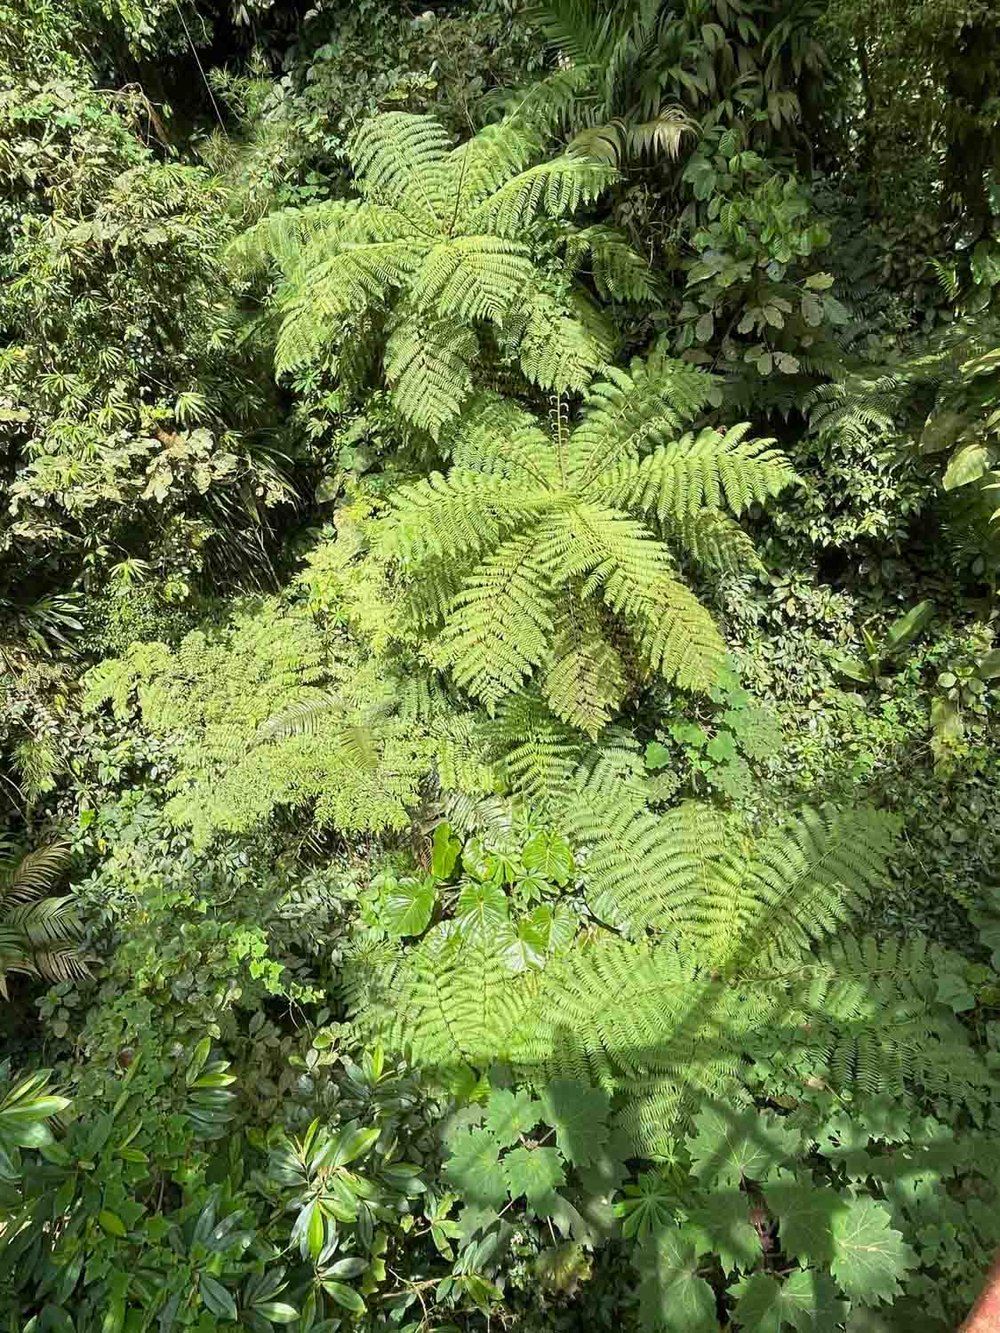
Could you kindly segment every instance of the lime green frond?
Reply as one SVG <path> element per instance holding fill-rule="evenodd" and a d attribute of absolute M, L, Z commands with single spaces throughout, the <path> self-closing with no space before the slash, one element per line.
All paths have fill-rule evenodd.
<path fill-rule="evenodd" d="M 456 597 L 440 640 L 456 681 L 492 710 L 503 696 L 518 690 L 545 657 L 552 628 L 552 602 L 549 573 L 540 555 L 536 531 L 532 528 L 506 542 L 478 566 Z"/>
<path fill-rule="evenodd" d="M 397 491 L 393 498 L 393 513 L 382 529 L 382 550 L 410 564 L 430 559 L 441 560 L 493 550 L 507 534 L 535 516 L 548 499 L 547 493 L 528 490 L 516 481 L 504 476 L 462 471 L 456 467 L 446 477 L 436 472 Z"/>
<path fill-rule="evenodd" d="M 738 516 L 756 502 L 763 504 L 795 480 L 795 473 L 786 458 L 772 447 L 773 440 L 747 439 L 748 422 L 722 432 L 710 428 L 658 448 L 640 460 L 626 459 L 601 475 L 594 484 L 623 506 L 656 517 L 660 523 L 696 514 L 707 508 L 718 509 L 725 504 Z"/>
<path fill-rule="evenodd" d="M 551 660 L 542 679 L 543 694 L 555 714 L 563 721 L 595 737 L 609 721 L 621 702 L 625 689 L 625 674 L 620 656 L 607 640 L 594 607 L 570 602 L 557 620 L 554 631 Z"/>
<path fill-rule="evenodd" d="M 623 302 L 653 301 L 656 295 L 653 277 L 648 262 L 630 246 L 622 234 L 609 227 L 596 224 L 572 233 L 566 244 L 566 253 L 575 270 L 588 265 L 598 292 L 606 299 Z"/>
<path fill-rule="evenodd" d="M 608 164 L 577 156 L 564 155 L 529 168 L 502 185 L 470 212 L 467 218 L 467 228 L 471 231 L 481 230 L 512 239 L 519 239 L 538 215 L 557 219 L 567 217 L 582 205 L 593 203 L 617 178 L 617 172 Z"/>
<path fill-rule="evenodd" d="M 511 308 L 523 300 L 536 276 L 535 267 L 531 261 L 529 247 L 519 242 L 488 235 L 468 235 L 442 240 L 428 251 L 410 287 L 410 298 L 418 307 L 435 309 L 440 316 L 455 316 L 464 321 L 489 320 L 500 324 Z"/>
<path fill-rule="evenodd" d="M 513 177 L 523 172 L 530 162 L 543 148 L 542 136 L 526 117 L 515 115 L 495 124 L 490 124 L 451 152 L 448 159 L 448 178 L 449 196 L 455 199 L 454 210 L 461 216 L 468 214 Z"/>
<path fill-rule="evenodd" d="M 571 470 L 580 485 L 591 485 L 596 477 L 624 461 L 636 458 L 653 446 L 676 437 L 683 425 L 703 408 L 712 390 L 712 380 L 702 371 L 674 359 L 657 348 L 646 361 L 633 360 L 629 373 L 608 367 L 588 391 L 584 416 L 573 434 Z"/>
<path fill-rule="evenodd" d="M 359 187 L 364 195 L 407 212 L 414 207 L 434 219 L 447 205 L 443 187 L 447 177 L 446 160 L 453 147 L 452 139 L 439 121 L 432 117 L 399 112 L 388 112 L 376 116 L 360 124 L 348 146 L 348 153 Z"/>
<path fill-rule="evenodd" d="M 522 372 L 530 382 L 557 393 L 582 392 L 594 372 L 607 358 L 611 350 L 602 336 L 606 330 L 589 325 L 565 304 L 542 289 L 535 289 L 519 311 L 514 312 L 504 326 L 503 333 L 517 353 Z"/>
<path fill-rule="evenodd" d="M 403 417 L 436 438 L 445 424 L 457 416 L 472 387 L 471 364 L 479 348 L 474 331 L 460 323 L 403 313 L 392 325 L 384 349 L 384 364 L 386 379 L 393 393 L 394 405 Z"/>
<path fill-rule="evenodd" d="M 523 486 L 557 488 L 559 480 L 551 440 L 539 426 L 536 418 L 512 401 L 495 394 L 483 393 L 469 399 L 455 434 L 449 441 L 453 464 L 459 468 L 518 481 Z"/>

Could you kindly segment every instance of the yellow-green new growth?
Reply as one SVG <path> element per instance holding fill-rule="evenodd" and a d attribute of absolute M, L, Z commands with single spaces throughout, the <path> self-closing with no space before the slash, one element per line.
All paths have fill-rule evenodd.
<path fill-rule="evenodd" d="M 244 235 L 230 253 L 248 271 L 270 263 L 280 272 L 276 363 L 279 374 L 325 358 L 348 383 L 379 354 L 395 406 L 404 418 L 434 435 L 459 412 L 472 387 L 472 366 L 488 329 L 497 353 L 516 359 L 529 381 L 555 391 L 580 390 L 610 354 L 610 332 L 574 273 L 586 264 L 600 294 L 627 301 L 651 296 L 647 266 L 610 227 L 575 227 L 566 219 L 592 201 L 617 177 L 610 165 L 571 154 L 529 166 L 542 150 L 540 134 L 520 115 L 486 128 L 458 148 L 434 118 L 392 111 L 362 124 L 347 149 L 359 198 L 274 213 Z"/>
<path fill-rule="evenodd" d="M 473 401 L 452 441 L 452 467 L 399 490 L 383 542 L 421 589 L 423 627 L 440 629 L 439 649 L 457 682 L 491 709 L 537 674 L 543 693 L 557 716 L 594 736 L 608 720 L 625 692 L 626 670 L 620 651 L 623 628 L 648 668 L 694 690 L 714 685 L 726 651 L 711 616 L 679 577 L 673 552 L 681 551 L 714 569 L 732 570 L 757 560 L 749 539 L 732 517 L 775 495 L 795 477 L 771 440 L 748 440 L 746 426 L 681 435 L 682 428 L 706 402 L 711 379 L 691 367 L 655 352 L 647 361 L 633 361 L 630 373 L 610 368 L 589 389 L 582 418 L 572 431 L 560 406 L 549 431 L 515 403 L 485 394 Z"/>

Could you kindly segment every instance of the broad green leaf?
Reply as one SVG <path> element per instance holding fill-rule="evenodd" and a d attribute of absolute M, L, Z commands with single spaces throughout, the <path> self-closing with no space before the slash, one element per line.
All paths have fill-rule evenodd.
<path fill-rule="evenodd" d="M 436 879 L 445 880 L 451 876 L 462 847 L 461 841 L 453 833 L 449 823 L 445 821 L 436 826 L 432 840 L 431 873 Z"/>
<path fill-rule="evenodd" d="M 870 667 L 859 659 L 852 657 L 841 656 L 833 659 L 832 664 L 835 670 L 841 675 L 860 684 L 870 684 L 874 678 Z"/>
<path fill-rule="evenodd" d="M 420 881 L 414 878 L 405 878 L 395 883 L 386 900 L 381 919 L 387 931 L 397 937 L 417 935 L 422 933 L 429 923 L 437 901 L 437 892 L 434 880 L 430 878 Z"/>
<path fill-rule="evenodd" d="M 979 479 L 988 471 L 990 462 L 989 450 L 983 444 L 973 443 L 964 446 L 957 450 L 948 463 L 942 482 L 943 488 L 947 491 L 959 488 Z"/>
<path fill-rule="evenodd" d="M 644 1326 L 668 1333 L 718 1333 L 715 1293 L 709 1283 L 698 1275 L 698 1253 L 689 1235 L 680 1228 L 672 1227 L 653 1236 L 637 1249 L 636 1258 L 640 1273 L 640 1317 Z"/>
<path fill-rule="evenodd" d="M 460 893 L 457 906 L 457 925 L 462 934 L 473 940 L 489 940 L 508 919 L 508 900 L 502 886 L 488 881 L 466 883 Z"/>
<path fill-rule="evenodd" d="M 574 858 L 569 842 L 559 833 L 543 830 L 534 835 L 525 846 L 522 853 L 522 861 L 525 868 L 560 886 L 565 885 L 572 876 L 574 869 Z"/>
<path fill-rule="evenodd" d="M 485 1126 L 494 1136 L 500 1146 L 505 1148 L 516 1144 L 522 1135 L 535 1127 L 543 1117 L 542 1104 L 523 1091 L 514 1092 L 507 1089 L 496 1089 L 491 1093 L 486 1106 Z"/>
<path fill-rule="evenodd" d="M 769 1274 L 757 1273 L 742 1279 L 729 1290 L 737 1299 L 734 1311 L 734 1324 L 747 1333 L 776 1333 L 790 1325 L 801 1333 L 832 1333 L 846 1318 L 848 1306 L 838 1299 L 836 1286 L 824 1272 L 799 1269 L 782 1281 Z"/>
<path fill-rule="evenodd" d="M 253 1311 L 274 1324 L 290 1324 L 300 1316 L 298 1310 L 294 1307 L 282 1302 L 264 1302 L 253 1307 Z"/>
<path fill-rule="evenodd" d="M 363 1298 L 355 1289 L 343 1283 L 330 1280 L 321 1280 L 322 1288 L 342 1307 L 354 1313 L 364 1313 L 366 1306 Z"/>
<path fill-rule="evenodd" d="M 795 1155 L 799 1145 L 799 1135 L 788 1129 L 775 1118 L 752 1110 L 738 1110 L 712 1106 L 703 1109 L 694 1121 L 696 1132 L 689 1144 L 693 1172 L 705 1185 L 738 1186 L 743 1180 L 765 1181 L 774 1169 Z"/>
<path fill-rule="evenodd" d="M 641 1240 L 667 1227 L 674 1221 L 678 1202 L 675 1194 L 665 1177 L 654 1171 L 648 1171 L 639 1177 L 635 1184 L 627 1184 L 624 1189 L 624 1197 L 614 1205 L 614 1214 L 622 1220 L 622 1234 L 627 1238 L 636 1237 Z"/>
<path fill-rule="evenodd" d="M 891 1303 L 900 1290 L 900 1280 L 918 1260 L 900 1232 L 892 1229 L 889 1211 L 884 1205 L 869 1197 L 847 1200 L 847 1205 L 832 1218 L 833 1254 L 830 1269 L 833 1277 L 852 1301 L 867 1305 L 875 1305 L 881 1302 Z"/>
<path fill-rule="evenodd" d="M 528 1148 L 518 1147 L 507 1153 L 503 1160 L 510 1195 L 513 1200 L 525 1196 L 530 1207 L 538 1211 L 551 1201 L 557 1187 L 565 1183 L 560 1154 L 555 1148 L 547 1147 Z"/>
<path fill-rule="evenodd" d="M 379 1137 L 381 1130 L 379 1126 L 363 1128 L 349 1125 L 344 1127 L 332 1141 L 335 1146 L 329 1162 L 333 1167 L 342 1167 L 366 1154 Z"/>
<path fill-rule="evenodd" d="M 127 1234 L 127 1229 L 122 1219 L 115 1212 L 105 1209 L 98 1213 L 98 1223 L 102 1230 L 108 1235 L 119 1238 L 124 1238 Z"/>
<path fill-rule="evenodd" d="M 931 600 L 923 600 L 891 624 L 886 634 L 886 651 L 891 654 L 896 653 L 911 642 L 927 625 L 933 617 L 936 604 Z"/>
<path fill-rule="evenodd" d="M 652 741 L 647 744 L 644 754 L 644 767 L 650 771 L 657 771 L 665 767 L 671 762 L 672 754 L 671 749 L 656 741 Z"/>
<path fill-rule="evenodd" d="M 782 1252 L 804 1265 L 813 1264 L 827 1266 L 833 1257 L 833 1218 L 847 1207 L 847 1200 L 830 1186 L 815 1185 L 806 1180 L 780 1180 L 768 1185 L 765 1194 L 768 1205 L 779 1221 L 779 1241 Z M 863 1143 L 867 1148 L 868 1136 L 862 1130 Z"/>
<path fill-rule="evenodd" d="M 567 1161 L 578 1166 L 588 1165 L 598 1157 L 609 1136 L 608 1117 L 610 1103 L 606 1092 L 572 1080 L 558 1079 L 548 1083 L 542 1094 L 545 1121 L 556 1129 L 557 1143 Z"/>
<path fill-rule="evenodd" d="M 723 1268 L 727 1272 L 737 1268 L 748 1270 L 759 1262 L 762 1254 L 760 1236 L 750 1221 L 750 1200 L 745 1193 L 737 1189 L 714 1191 L 701 1203 L 689 1210 L 689 1224 L 705 1251 L 713 1251 L 718 1255 Z"/>
<path fill-rule="evenodd" d="M 231 1294 L 215 1277 L 202 1273 L 198 1280 L 199 1292 L 206 1307 L 213 1315 L 236 1322 L 237 1314 L 236 1302 Z"/>
<path fill-rule="evenodd" d="M 976 674 L 981 680 L 993 680 L 1000 677 L 1000 648 L 995 648 L 984 655 L 977 663 Z"/>
<path fill-rule="evenodd" d="M 506 966 L 511 972 L 522 973 L 531 969 L 538 969 L 544 966 L 547 946 L 547 933 L 538 929 L 529 916 L 517 921 L 516 929 L 512 927 L 503 929 L 498 936 L 500 951 Z"/>
<path fill-rule="evenodd" d="M 470 1129 L 456 1136 L 453 1141 L 451 1154 L 444 1164 L 443 1175 L 450 1185 L 460 1192 L 463 1198 L 470 1203 L 497 1208 L 507 1200 L 506 1179 L 499 1159 L 500 1145 L 488 1129 Z"/>

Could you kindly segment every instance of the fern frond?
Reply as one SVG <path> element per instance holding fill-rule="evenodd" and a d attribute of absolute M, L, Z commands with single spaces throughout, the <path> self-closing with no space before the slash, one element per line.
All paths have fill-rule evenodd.
<path fill-rule="evenodd" d="M 476 554 L 493 549 L 510 532 L 534 518 L 550 499 L 549 493 L 529 490 L 517 481 L 503 476 L 466 472 L 456 467 L 445 477 L 435 472 L 413 484 L 400 488 L 393 497 L 393 513 L 382 529 L 381 544 L 384 551 L 408 563 Z"/>
<path fill-rule="evenodd" d="M 631 364 L 630 373 L 606 367 L 603 378 L 592 385 L 587 395 L 584 417 L 573 433 L 569 468 L 581 487 L 590 485 L 596 477 L 623 460 L 636 458 L 651 446 L 676 437 L 683 424 L 703 408 L 712 389 L 712 381 L 704 372 L 667 356 L 658 348 L 645 363 L 636 359 Z"/>
<path fill-rule="evenodd" d="M 503 696 L 519 689 L 544 658 L 552 627 L 549 571 L 540 557 L 536 530 L 530 529 L 497 549 L 468 577 L 454 601 L 440 641 L 457 682 L 492 710 Z"/>
<path fill-rule="evenodd" d="M 584 596 L 596 593 L 625 620 L 636 635 L 642 653 L 654 671 L 674 680 L 683 688 L 708 690 L 717 682 L 725 660 L 725 646 L 709 613 L 674 575 L 665 549 L 643 525 L 614 511 L 591 505 L 577 505 L 567 513 L 545 551 L 556 577 L 585 576 Z"/>
<path fill-rule="evenodd" d="M 433 308 L 441 316 L 453 315 L 464 321 L 487 320 L 500 324 L 512 307 L 521 301 L 536 277 L 536 270 L 530 258 L 530 248 L 523 243 L 488 235 L 467 235 L 441 241 L 429 249 L 410 287 L 410 299 L 421 308 Z"/>
<path fill-rule="evenodd" d="M 648 263 L 628 243 L 620 233 L 607 226 L 595 225 L 576 231 L 566 244 L 566 255 L 577 269 L 588 259 L 597 291 L 607 299 L 628 302 L 653 301 L 656 295 L 652 274 Z"/>
<path fill-rule="evenodd" d="M 69 862 L 70 850 L 68 844 L 56 842 L 19 856 L 9 851 L 0 861 L 0 903 L 24 903 L 33 901 L 43 894 L 49 892 Z"/>
<path fill-rule="evenodd" d="M 404 312 L 393 322 L 384 349 L 384 363 L 386 378 L 392 391 L 393 404 L 403 417 L 436 439 L 442 427 L 457 416 L 472 387 L 471 364 L 479 347 L 474 332 L 458 323 L 426 318 Z"/>
<path fill-rule="evenodd" d="M 654 514 L 661 524 L 672 518 L 692 517 L 706 508 L 719 509 L 724 503 L 738 516 L 754 502 L 764 503 L 796 479 L 788 460 L 772 446 L 774 441 L 747 439 L 748 422 L 721 433 L 710 428 L 658 448 L 639 461 L 632 457 L 601 473 L 592 488 L 606 495 L 610 502 L 647 514 Z"/>
<path fill-rule="evenodd" d="M 464 219 L 486 198 L 492 195 L 512 177 L 522 172 L 543 147 L 542 136 L 532 123 L 530 117 L 516 115 L 505 118 L 502 122 L 485 126 L 481 131 L 452 151 L 448 159 L 449 195 L 455 199 L 454 213 Z"/>
<path fill-rule="evenodd" d="M 450 441 L 453 462 L 456 467 L 517 480 L 523 485 L 555 488 L 559 485 L 558 469 L 550 440 L 538 424 L 537 419 L 510 400 L 495 394 L 479 394 L 468 402 L 455 436 Z"/>
<path fill-rule="evenodd" d="M 466 224 L 468 231 L 483 231 L 507 238 L 519 239 L 539 214 L 556 219 L 564 218 L 582 205 L 594 202 L 617 178 L 617 172 L 610 165 L 578 156 L 563 155 L 529 168 L 502 185 L 468 214 Z"/>
<path fill-rule="evenodd" d="M 300 281 L 289 287 L 283 296 L 281 307 L 283 316 L 277 340 L 275 362 L 279 374 L 295 369 L 319 357 L 325 345 L 333 340 L 345 316 L 361 316 L 371 306 L 384 304 L 391 290 L 400 286 L 420 258 L 420 250 L 408 241 L 394 240 L 361 245 L 340 251 L 308 271 Z"/>
<path fill-rule="evenodd" d="M 410 1048 L 417 1063 L 450 1071 L 465 1063 L 486 1069 L 506 1047 L 526 1002 L 526 987 L 516 985 L 514 974 L 503 964 L 500 947 L 488 936 L 473 940 L 466 938 L 451 921 L 437 926 L 406 955 L 396 979 L 394 1001 L 396 1013 L 390 1037 L 398 1046 Z"/>
<path fill-rule="evenodd" d="M 530 382 L 557 393 L 580 392 L 585 388 L 595 370 L 607 359 L 610 349 L 603 339 L 604 329 L 590 326 L 567 309 L 565 304 L 540 289 L 532 292 L 521 308 L 509 317 L 502 332 L 516 349 L 522 372 Z"/>
<path fill-rule="evenodd" d="M 483 736 L 488 752 L 493 755 L 509 786 L 533 806 L 548 811 L 557 812 L 564 803 L 582 756 L 579 736 L 567 725 L 561 722 L 532 691 L 526 690 L 501 702 L 492 721 L 483 727 Z"/>
<path fill-rule="evenodd" d="M 677 520 L 669 520 L 662 525 L 662 534 L 672 547 L 679 548 L 704 567 L 721 574 L 734 574 L 763 568 L 752 539 L 732 518 L 722 512 L 706 508 Z"/>
<path fill-rule="evenodd" d="M 569 603 L 555 624 L 551 661 L 542 680 L 543 694 L 556 716 L 593 737 L 601 731 L 619 705 L 625 688 L 625 677 L 621 658 L 604 636 L 599 620 L 592 607 Z"/>
<path fill-rule="evenodd" d="M 348 155 L 363 194 L 408 212 L 412 209 L 423 219 L 435 223 L 447 205 L 444 186 L 447 179 L 446 160 L 453 147 L 452 139 L 439 121 L 432 117 L 399 112 L 388 112 L 376 116 L 362 123 L 349 141 Z"/>

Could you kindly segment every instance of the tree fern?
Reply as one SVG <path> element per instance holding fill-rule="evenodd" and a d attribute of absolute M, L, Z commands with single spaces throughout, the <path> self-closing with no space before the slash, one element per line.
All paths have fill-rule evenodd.
<path fill-rule="evenodd" d="M 399 560 L 426 603 L 440 606 L 439 660 L 451 667 L 455 680 L 494 712 L 501 700 L 536 677 L 557 717 L 595 735 L 622 701 L 627 675 L 615 637 L 626 630 L 647 667 L 692 690 L 711 688 L 725 652 L 711 617 L 680 579 L 670 544 L 716 568 L 733 569 L 754 561 L 752 545 L 724 509 L 737 515 L 778 493 L 794 477 L 790 466 L 768 441 L 748 440 L 746 427 L 681 435 L 682 424 L 704 404 L 713 388 L 709 377 L 656 351 L 647 361 L 634 361 L 630 371 L 612 370 L 590 387 L 583 415 L 572 430 L 562 405 L 556 407 L 548 433 L 532 415 L 495 396 L 480 395 L 450 442 L 453 464 L 447 475 L 435 474 L 397 491 L 381 548 Z"/>
<path fill-rule="evenodd" d="M 360 126 L 348 148 L 359 198 L 282 212 L 260 222 L 232 246 L 234 270 L 244 278 L 268 266 L 279 275 L 274 304 L 280 321 L 275 356 L 279 373 L 324 360 L 336 367 L 347 388 L 357 388 L 351 367 L 367 364 L 351 347 L 383 347 L 383 366 L 393 403 L 403 417 L 434 435 L 458 414 L 471 389 L 471 373 L 485 328 L 535 385 L 558 391 L 582 389 L 595 368 L 611 355 L 611 334 L 572 276 L 590 265 L 598 289 L 618 299 L 637 300 L 652 293 L 645 263 L 609 228 L 577 230 L 568 219 L 580 208 L 594 201 L 616 177 L 608 163 L 568 154 L 530 165 L 543 149 L 540 133 L 523 109 L 457 147 L 433 118 L 391 111 Z"/>
<path fill-rule="evenodd" d="M 87 975 L 88 970 L 80 947 L 82 932 L 72 896 L 55 896 L 51 892 L 69 860 L 69 849 L 59 842 L 22 855 L 7 839 L 0 851 L 0 995 L 8 999 L 7 975 L 14 973 L 56 981 Z"/>
<path fill-rule="evenodd" d="M 390 1028 L 393 1042 L 410 1047 L 418 1060 L 445 1075 L 462 1063 L 482 1069 L 501 1059 L 532 1084 L 563 1076 L 599 1085 L 617 1097 L 636 1152 L 662 1153 L 701 1100 L 750 1101 L 756 1061 L 776 1061 L 796 1077 L 898 1093 L 910 1079 L 943 1096 L 950 1079 L 971 1096 L 987 1077 L 968 1053 L 955 1020 L 937 1002 L 934 953 L 925 944 L 845 940 L 842 930 L 884 880 L 892 845 L 893 821 L 872 811 L 814 810 L 756 838 L 707 807 L 687 806 L 658 819 L 637 798 L 593 780 L 575 784 L 565 815 L 578 850 L 589 908 L 605 929 L 583 932 L 563 954 L 528 974 L 512 969 L 508 952 L 511 928 L 500 889 L 471 881 L 460 893 L 453 918 L 442 922 L 393 966 Z M 942 1050 L 954 1045 L 947 1074 L 934 1072 Z"/>

